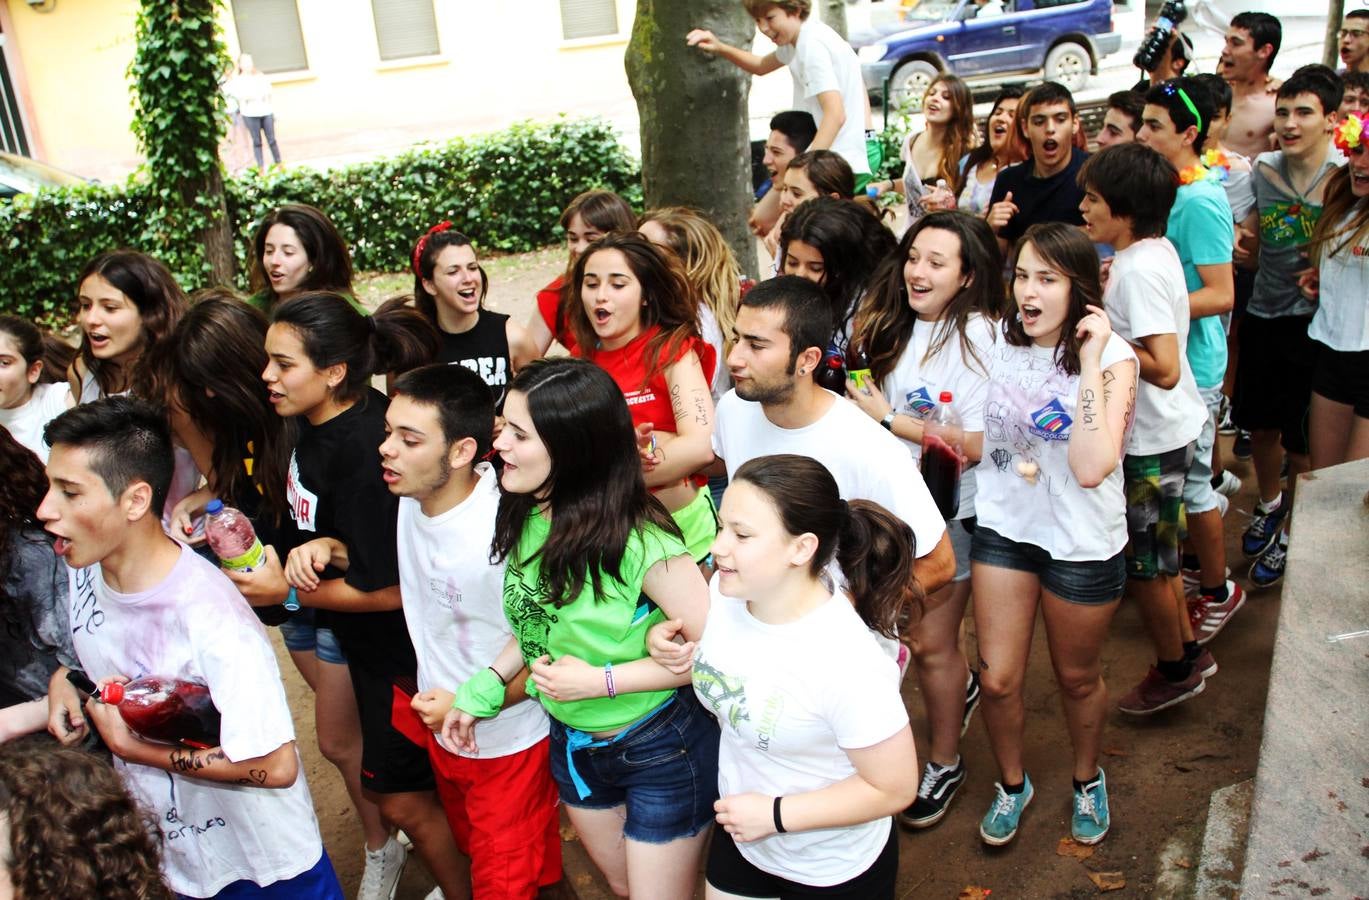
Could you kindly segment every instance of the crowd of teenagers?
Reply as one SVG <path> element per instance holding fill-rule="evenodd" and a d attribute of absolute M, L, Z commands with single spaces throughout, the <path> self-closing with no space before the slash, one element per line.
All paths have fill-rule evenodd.
<path fill-rule="evenodd" d="M 1300 471 L 1369 456 L 1369 157 L 1363 112 L 1342 107 L 1358 81 L 1319 65 L 1270 81 L 1280 23 L 1259 12 L 1233 18 L 1217 75 L 1190 76 L 1181 40 L 1137 91 L 1115 94 L 1091 155 L 1070 93 L 1057 83 L 1001 92 L 978 127 L 965 83 L 943 74 L 926 91 L 925 129 L 906 140 L 901 180 L 871 183 L 845 47 L 808 18 L 808 0 L 744 0 L 779 51 L 755 58 L 696 30 L 689 41 L 757 73 L 795 67 L 797 107 L 775 118 L 765 154 L 774 181 L 751 220 L 777 262 L 774 276 L 752 284 L 714 224 L 691 208 L 635 210 L 605 190 L 573 197 L 561 218 L 569 258 L 525 325 L 484 307 L 489 282 L 472 241 L 448 221 L 415 238 L 412 293 L 370 311 L 355 297 L 347 244 L 322 210 L 296 203 L 272 211 L 254 233 L 251 297 L 213 288 L 188 296 L 162 263 L 133 249 L 100 253 L 74 277 L 80 345 L 75 351 L 19 317 L 0 317 L 0 599 L 0 896 L 341 898 L 342 890 L 322 841 L 269 631 L 274 627 L 313 697 L 314 739 L 345 785 L 366 849 L 360 897 L 389 899 L 412 851 L 445 897 L 531 898 L 561 881 L 560 805 L 609 886 L 622 897 L 692 898 L 702 868 L 708 897 L 894 897 L 899 829 L 936 826 L 968 778 L 960 747 L 978 707 L 998 770 L 975 785 L 985 844 L 1012 842 L 1036 790 L 1023 765 L 1028 658 L 1039 613 L 1070 740 L 1069 768 L 1041 780 L 1082 844 L 1103 841 L 1112 820 L 1100 747 L 1109 710 L 1148 716 L 1196 697 L 1219 669 L 1209 645 L 1246 600 L 1226 560 L 1221 521 L 1239 481 L 1222 466 L 1215 435 L 1228 419 L 1247 432 L 1261 499 L 1241 542 L 1253 587 L 1277 583 L 1288 547 L 1292 482 Z M 206 685 L 221 722 L 216 746 L 167 745 L 139 735 L 97 688 L 150 675 Z M 918 468 L 930 415 L 949 401 L 964 423 L 959 504 L 939 510 Z M 1124 595 L 1137 605 L 1154 653 L 1137 685 L 1110 701 L 1100 662 L 1111 622 Z M 266 548 L 256 566 L 222 568 L 204 540 L 212 500 L 242 511 Z M 890 189 L 910 198 L 901 234 L 865 200 Z M 910 671 L 919 682 L 927 733 L 914 736 L 900 684 Z M 1347 46 L 1367 34 L 1369 11 L 1351 12 L 1341 33 Z M 966 656 L 963 633 L 971 597 L 978 653 Z M 836 393 L 817 381 L 834 368 L 849 372 Z"/>

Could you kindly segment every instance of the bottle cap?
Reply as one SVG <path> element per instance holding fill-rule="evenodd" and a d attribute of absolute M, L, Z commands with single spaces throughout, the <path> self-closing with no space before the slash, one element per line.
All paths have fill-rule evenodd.
<path fill-rule="evenodd" d="M 116 682 L 111 682 L 103 686 L 100 690 L 100 698 L 104 703 L 114 705 L 121 703 L 124 698 L 124 684 Z"/>
<path fill-rule="evenodd" d="M 222 512 L 224 507 L 223 502 L 219 499 L 215 498 L 207 503 L 206 510 L 207 515 L 216 515 Z"/>
<path fill-rule="evenodd" d="M 951 391 L 941 391 L 939 397 L 939 402 L 943 404 L 952 402 L 953 397 Z"/>

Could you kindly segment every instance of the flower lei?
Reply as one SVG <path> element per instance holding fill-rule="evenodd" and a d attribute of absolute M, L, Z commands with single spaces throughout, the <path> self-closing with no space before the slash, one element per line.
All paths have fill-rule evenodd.
<path fill-rule="evenodd" d="M 1345 118 L 1333 131 L 1333 139 L 1335 146 L 1348 156 L 1352 151 L 1359 148 L 1363 142 L 1366 119 L 1358 113 L 1351 112 L 1347 114 Z"/>
<path fill-rule="evenodd" d="M 1189 185 L 1212 177 L 1211 173 L 1200 160 L 1199 162 L 1180 171 L 1179 175 L 1180 185 Z"/>
<path fill-rule="evenodd" d="M 1209 177 L 1214 177 L 1217 181 L 1225 182 L 1230 178 L 1231 162 L 1223 150 L 1219 148 L 1211 148 L 1204 151 L 1201 157 L 1202 164 L 1208 168 L 1211 174 Z"/>

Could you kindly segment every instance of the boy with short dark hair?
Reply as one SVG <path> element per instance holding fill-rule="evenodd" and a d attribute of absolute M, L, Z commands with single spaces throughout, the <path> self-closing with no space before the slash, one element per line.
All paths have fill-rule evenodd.
<path fill-rule="evenodd" d="M 1297 474 L 1309 469 L 1307 425 L 1317 344 L 1306 333 L 1316 306 L 1302 294 L 1297 277 L 1310 266 L 1305 252 L 1322 208 L 1326 184 L 1345 158 L 1331 146 L 1331 134 L 1337 123 L 1342 90 L 1337 76 L 1326 66 L 1305 66 L 1293 74 L 1277 91 L 1275 119 L 1279 149 L 1258 156 L 1253 176 L 1257 206 L 1244 227 L 1259 234 L 1258 268 L 1250 301 L 1238 333 L 1242 350 L 1238 365 L 1234 420 L 1252 434 L 1252 456 L 1261 495 L 1252 521 L 1243 536 L 1243 553 L 1253 560 L 1250 581 L 1259 588 L 1274 585 L 1283 575 L 1287 542 L 1287 521 Z M 1286 451 L 1288 463 L 1287 497 L 1281 490 L 1281 469 Z"/>
<path fill-rule="evenodd" d="M 258 896 L 342 899 L 342 891 L 324 848 L 295 745 L 293 724 L 273 650 L 258 619 L 219 568 L 165 535 L 160 517 L 173 472 L 171 437 L 163 414 L 145 401 L 114 396 L 70 409 L 47 425 L 44 439 L 52 448 L 47 471 L 51 486 L 37 513 L 55 539 L 53 550 L 70 565 L 70 618 L 76 655 L 83 669 L 101 685 L 146 676 L 170 677 L 206 684 L 221 717 L 220 746 L 201 749 L 148 742 L 131 731 L 116 707 L 90 699 L 84 707 L 61 667 L 49 683 L 50 731 L 65 744 L 80 741 L 90 720 L 108 747 L 131 793 L 150 811 L 162 831 L 164 872 L 171 888 L 184 897 L 209 898 L 228 890 L 236 897 Z"/>
<path fill-rule="evenodd" d="M 998 237 L 1005 256 L 1031 225 L 1047 221 L 1083 225 L 1078 208 L 1083 194 L 1077 182 L 1077 174 L 1088 154 L 1074 146 L 1075 134 L 1080 125 L 1073 97 L 1067 88 L 1055 82 L 1046 82 L 1032 89 L 1023 99 L 1018 112 L 1031 153 L 1026 161 L 1010 166 L 998 174 L 990 199 L 987 221 Z"/>
<path fill-rule="evenodd" d="M 1233 93 L 1232 113 L 1226 143 L 1251 160 L 1260 153 L 1271 149 L 1274 111 L 1274 98 L 1270 88 L 1270 72 L 1281 43 L 1281 23 L 1275 16 L 1261 12 L 1242 12 L 1233 17 L 1226 31 L 1223 50 L 1216 71 L 1231 85 Z"/>
<path fill-rule="evenodd" d="M 1345 67 L 1341 74 L 1345 75 L 1353 73 L 1369 73 L 1369 9 L 1359 8 L 1345 13 L 1338 36 L 1339 40 L 1338 50 L 1339 56 Z"/>
<path fill-rule="evenodd" d="M 1344 120 L 1351 112 L 1363 115 L 1369 112 L 1369 72 L 1356 70 L 1342 73 L 1341 77 L 1343 90 L 1342 100 L 1338 109 L 1339 119 Z M 1369 27 L 1369 22 L 1364 23 Z"/>
<path fill-rule="evenodd" d="M 766 192 L 757 202 L 749 218 L 750 229 L 759 237 L 765 236 L 777 225 L 780 215 L 779 201 L 783 176 L 791 160 L 808 149 L 817 133 L 817 126 L 810 112 L 800 110 L 787 110 L 776 114 L 769 122 L 770 132 L 765 144 L 763 164 L 770 176 Z"/>
<path fill-rule="evenodd" d="M 1112 146 L 1133 142 L 1141 124 L 1144 101 L 1143 95 L 1135 91 L 1118 91 L 1110 95 L 1107 100 L 1107 108 L 1102 125 L 1096 136 L 1096 142 L 1100 150 Z"/>

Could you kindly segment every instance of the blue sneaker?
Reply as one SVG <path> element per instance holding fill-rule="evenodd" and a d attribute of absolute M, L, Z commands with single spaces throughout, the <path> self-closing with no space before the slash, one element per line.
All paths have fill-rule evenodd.
<path fill-rule="evenodd" d="M 1287 545 L 1287 535 L 1283 534 L 1255 562 L 1251 567 L 1249 577 L 1251 584 L 1258 588 L 1266 588 L 1277 584 L 1283 577 L 1286 565 Z"/>
<path fill-rule="evenodd" d="M 1016 835 L 1023 812 L 1034 796 L 1034 790 L 1029 778 L 1024 774 L 1024 787 L 1020 794 L 1008 794 L 1001 783 L 995 783 L 997 795 L 993 804 L 981 822 L 980 829 L 981 838 L 986 843 L 993 846 L 1002 846 L 1012 841 Z"/>
<path fill-rule="evenodd" d="M 1278 507 L 1269 511 L 1264 511 L 1257 505 L 1250 525 L 1243 534 L 1242 543 L 1242 551 L 1246 558 L 1253 559 L 1261 556 L 1275 544 L 1278 538 L 1288 511 L 1288 504 L 1286 498 L 1281 498 Z"/>
<path fill-rule="evenodd" d="M 1105 775 L 1099 768 L 1096 779 L 1086 784 L 1083 790 L 1074 790 L 1074 806 L 1071 824 L 1071 833 L 1075 842 L 1086 845 L 1093 845 L 1102 841 L 1110 828 L 1110 817 Z"/>

